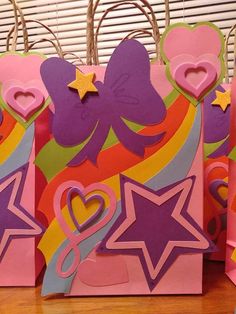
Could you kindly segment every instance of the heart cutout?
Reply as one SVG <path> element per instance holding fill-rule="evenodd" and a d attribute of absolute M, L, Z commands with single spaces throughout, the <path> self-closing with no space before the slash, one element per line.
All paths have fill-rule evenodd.
<path fill-rule="evenodd" d="M 214 66 L 210 62 L 206 61 L 199 61 L 195 63 L 193 62 L 186 62 L 179 65 L 175 70 L 173 76 L 178 86 L 182 88 L 186 92 L 198 100 L 200 99 L 217 80 L 217 72 Z"/>
<path fill-rule="evenodd" d="M 86 199 L 86 197 L 84 193 L 78 188 L 74 188 L 76 187 L 70 189 L 67 195 L 67 205 L 72 219 L 74 224 L 79 232 L 81 232 L 85 229 L 89 227 L 101 214 L 105 208 L 105 204 L 104 199 L 101 195 L 97 194 L 91 196 Z M 75 215 L 74 209 L 72 205 L 72 202 L 73 196 L 79 196 L 85 207 L 88 207 L 89 203 L 95 202 L 99 204 L 96 210 L 86 221 L 81 224 L 78 223 L 78 220 Z"/>
<path fill-rule="evenodd" d="M 40 90 L 34 87 L 23 88 L 19 86 L 14 86 L 7 89 L 4 96 L 5 99 L 10 108 L 12 109 L 18 114 L 25 120 L 27 121 L 31 116 L 43 106 L 44 100 L 44 96 Z"/>
<path fill-rule="evenodd" d="M 89 286 L 98 287 L 110 286 L 115 285 L 126 283 L 129 281 L 127 266 L 123 257 L 119 255 L 110 255 L 104 256 L 97 254 L 93 254 L 93 251 L 90 257 L 84 260 L 78 267 L 77 275 L 80 280 L 85 284 Z"/>

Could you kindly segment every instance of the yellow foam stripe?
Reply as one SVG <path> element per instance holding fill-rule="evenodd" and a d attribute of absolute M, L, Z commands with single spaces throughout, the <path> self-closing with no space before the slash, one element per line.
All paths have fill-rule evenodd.
<path fill-rule="evenodd" d="M 175 134 L 161 149 L 151 156 L 142 162 L 127 170 L 122 173 L 126 175 L 139 182 L 144 183 L 154 176 L 159 172 L 173 159 L 187 139 L 190 131 L 194 122 L 195 117 L 197 108 L 192 105 L 190 105 L 186 116 L 182 124 Z M 66 238 L 62 233 L 56 219 L 54 219 L 48 229 L 44 236 L 39 245 L 40 250 L 42 251 L 45 257 L 47 263 L 49 263 L 54 253 Z M 119 202 L 120 198 L 119 175 L 116 175 L 102 182 L 109 186 L 116 194 L 117 199 Z M 50 248 L 48 244 L 48 243 L 50 243 Z M 58 237 L 62 234 L 62 236 Z"/>
<path fill-rule="evenodd" d="M 0 152 L 1 150 L 0 159 L 0 164 L 3 164 L 11 155 L 15 150 L 18 145 L 22 139 L 25 133 L 25 129 L 24 128 L 21 124 L 17 123 L 16 124 L 14 128 L 10 134 L 6 139 L 0 146 Z"/>

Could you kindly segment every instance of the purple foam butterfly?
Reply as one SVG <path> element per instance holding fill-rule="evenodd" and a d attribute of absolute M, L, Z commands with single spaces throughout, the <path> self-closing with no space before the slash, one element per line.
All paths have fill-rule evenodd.
<path fill-rule="evenodd" d="M 106 69 L 104 83 L 97 81 L 94 84 L 99 92 L 95 94 L 87 94 L 85 98 L 81 101 L 77 91 L 68 88 L 68 84 L 75 79 L 76 67 L 63 59 L 57 58 L 51 58 L 46 60 L 41 67 L 41 72 L 42 78 L 55 106 L 55 114 L 53 119 L 52 132 L 57 142 L 63 146 L 74 146 L 79 144 L 88 139 L 88 142 L 69 164 L 71 166 L 80 165 L 86 158 L 96 164 L 97 157 L 105 142 L 111 127 L 120 141 L 128 150 L 139 156 L 143 156 L 145 151 L 145 147 L 159 142 L 163 138 L 164 133 L 148 136 L 140 135 L 131 130 L 123 120 L 126 119 L 141 125 L 152 125 L 161 123 L 164 119 L 166 115 L 166 108 L 161 98 L 152 85 L 150 79 L 150 65 L 148 53 L 141 43 L 134 40 L 126 40 L 119 45 L 113 53 Z"/>

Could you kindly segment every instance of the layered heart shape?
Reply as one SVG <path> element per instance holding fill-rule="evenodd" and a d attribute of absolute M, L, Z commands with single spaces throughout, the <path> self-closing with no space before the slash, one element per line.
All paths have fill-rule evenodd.
<path fill-rule="evenodd" d="M 222 180 L 213 180 L 209 185 L 209 189 L 210 193 L 213 197 L 222 207 L 223 208 L 227 208 L 227 199 L 224 199 L 221 195 L 219 191 L 220 188 L 223 187 L 227 188 L 228 190 L 228 183 Z"/>
<path fill-rule="evenodd" d="M 70 189 L 67 195 L 67 205 L 72 219 L 74 224 L 79 232 L 81 232 L 86 228 L 88 227 L 100 216 L 104 209 L 105 205 L 104 198 L 100 195 L 93 195 L 86 198 L 85 194 L 80 189 L 73 187 L 75 188 Z M 76 196 L 78 195 L 82 202 L 85 207 L 89 207 L 90 204 L 94 202 L 98 205 L 96 211 L 85 221 L 81 224 L 79 224 L 75 214 L 75 210 L 72 204 L 72 198 Z"/>
<path fill-rule="evenodd" d="M 29 118 L 33 116 L 36 111 L 37 111 L 43 106 L 44 102 L 44 96 L 40 90 L 34 87 L 29 87 L 25 88 L 18 86 L 12 86 L 7 89 L 4 96 L 5 99 L 10 108 L 12 109 L 18 114 L 25 120 L 27 121 Z"/>
<path fill-rule="evenodd" d="M 178 85 L 185 91 L 197 99 L 200 99 L 211 86 L 216 82 L 217 78 L 217 73 L 215 68 L 210 62 L 206 61 L 199 61 L 195 63 L 193 62 L 186 62 L 179 65 L 175 70 L 174 75 L 174 79 Z"/>
<path fill-rule="evenodd" d="M 215 87 L 221 82 L 224 76 L 224 65 L 223 57 L 224 37 L 220 30 L 213 24 L 208 22 L 207 22 L 199 23 L 193 26 L 183 23 L 176 23 L 167 28 L 161 39 L 161 55 L 166 64 L 168 78 L 174 87 L 195 105 L 196 105 Z"/>
<path fill-rule="evenodd" d="M 7 52 L 2 54 L 0 60 L 0 66 L 1 70 L 0 75 L 0 102 L 2 108 L 10 113 L 24 128 L 28 128 L 51 102 L 50 98 L 41 78 L 40 71 L 40 67 L 46 57 L 38 53 L 30 53 L 24 54 L 12 52 Z M 13 94 L 13 99 L 8 103 L 5 97 L 8 89 L 17 87 L 21 89 L 16 98 L 16 100 Z M 38 91 L 40 91 L 44 98 L 41 104 L 37 104 L 38 100 L 34 100 L 36 94 L 37 98 L 40 96 Z M 34 88 L 38 90 L 29 92 L 28 88 Z"/>

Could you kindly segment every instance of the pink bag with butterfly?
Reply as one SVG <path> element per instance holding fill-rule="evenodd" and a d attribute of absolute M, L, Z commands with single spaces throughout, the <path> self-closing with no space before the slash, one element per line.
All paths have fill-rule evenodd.
<path fill-rule="evenodd" d="M 41 65 L 41 76 L 54 105 L 50 139 L 37 154 L 35 162 L 48 181 L 40 199 L 38 208 L 47 218 L 49 225 L 39 245 L 47 264 L 41 295 L 61 293 L 67 296 L 99 295 L 170 294 L 197 294 L 202 292 L 202 254 L 216 250 L 215 244 L 203 233 L 203 136 L 202 107 L 203 99 L 221 82 L 224 75 L 223 56 L 223 36 L 217 27 L 210 23 L 198 23 L 192 27 L 183 23 L 168 26 L 160 41 L 155 14 L 147 1 L 133 2 L 121 1 L 105 11 L 96 29 L 93 24 L 99 1 L 89 1 L 88 9 L 87 50 L 87 66 L 76 66 L 60 58 L 49 58 Z M 149 55 L 144 46 L 135 39 L 146 32 L 136 30 L 116 47 L 106 67 L 99 66 L 97 43 L 99 30 L 104 19 L 111 11 L 128 4 L 140 9 L 150 22 L 158 58 L 150 63 Z"/>

